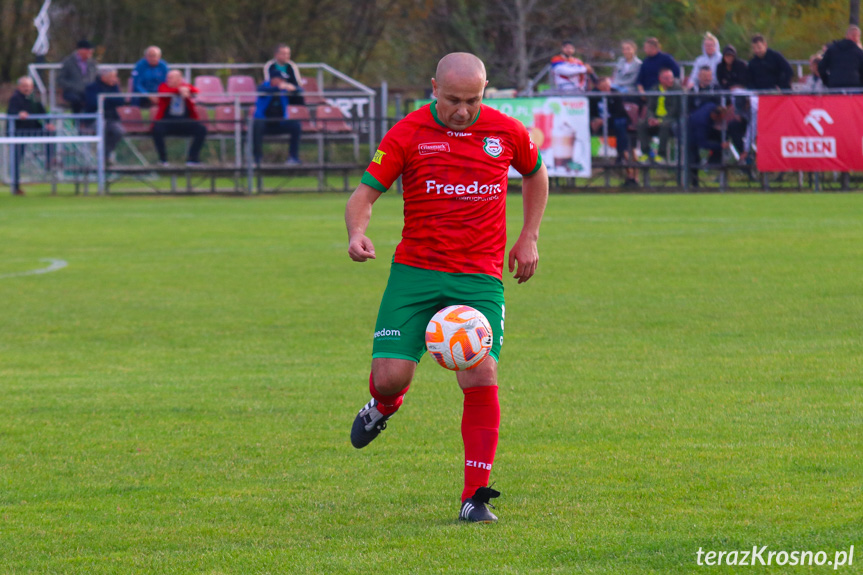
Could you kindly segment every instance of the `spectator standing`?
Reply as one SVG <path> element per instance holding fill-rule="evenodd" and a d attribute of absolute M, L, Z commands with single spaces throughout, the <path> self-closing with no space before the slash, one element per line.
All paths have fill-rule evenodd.
<path fill-rule="evenodd" d="M 847 29 L 845 38 L 832 43 L 825 52 L 818 67 L 820 78 L 825 86 L 829 88 L 853 88 L 863 86 L 863 50 L 859 45 L 861 34 L 860 28 L 851 24 Z"/>
<path fill-rule="evenodd" d="M 43 125 L 40 120 L 30 118 L 31 115 L 45 114 L 46 111 L 42 103 L 35 98 L 33 80 L 25 75 L 18 80 L 16 89 L 9 101 L 7 112 L 10 116 L 16 116 L 13 131 L 11 122 L 7 124 L 7 133 L 11 136 L 49 136 L 55 128 L 52 124 Z M 15 157 L 12 167 L 12 194 L 17 195 L 25 195 L 20 186 L 20 164 L 26 151 L 26 145 L 14 144 Z M 46 163 L 50 165 L 52 156 L 50 145 L 46 145 Z"/>
<path fill-rule="evenodd" d="M 625 40 L 621 43 L 622 57 L 617 60 L 613 77 L 611 81 L 611 85 L 620 92 L 629 93 L 637 92 L 637 80 L 642 62 L 637 56 L 637 47 L 635 42 L 631 40 Z"/>
<path fill-rule="evenodd" d="M 562 92 L 577 93 L 584 93 L 587 89 L 588 77 L 594 73 L 592 69 L 575 56 L 575 47 L 571 41 L 566 40 L 561 43 L 561 52 L 550 59 L 551 70 L 554 81 L 555 89 Z"/>
<path fill-rule="evenodd" d="M 279 44 L 274 51 L 274 58 L 265 63 L 264 68 L 264 82 L 270 81 L 274 77 L 279 77 L 285 80 L 285 84 L 286 88 L 289 93 L 289 103 L 292 105 L 306 105 L 303 94 L 302 79 L 299 68 L 291 59 L 291 50 L 289 46 L 285 44 Z"/>
<path fill-rule="evenodd" d="M 590 124 L 592 132 L 600 134 L 603 132 L 603 126 L 607 126 L 607 132 L 616 138 L 617 163 L 633 161 L 629 140 L 628 127 L 630 120 L 624 105 L 623 97 L 619 96 L 620 92 L 612 87 L 611 78 L 603 77 L 597 81 L 597 90 L 606 94 L 605 98 L 590 98 Z M 623 187 L 637 187 L 638 183 L 635 177 L 635 167 L 626 167 L 626 178 Z"/>
<path fill-rule="evenodd" d="M 673 138 L 680 112 L 681 106 L 679 95 L 665 95 L 671 92 L 680 92 L 682 87 L 678 79 L 674 77 L 672 69 L 664 68 L 659 73 L 659 83 L 650 90 L 661 94 L 649 96 L 647 106 L 647 117 L 638 123 L 638 135 L 641 151 L 639 161 L 643 162 L 649 159 L 652 162 L 663 163 L 664 159 L 661 155 L 657 155 L 650 147 L 652 136 L 659 134 L 659 150 L 664 153 L 668 148 L 669 141 Z"/>
<path fill-rule="evenodd" d="M 753 90 L 791 90 L 790 84 L 793 74 L 792 68 L 786 59 L 778 52 L 769 48 L 765 39 L 761 34 L 752 37 L 752 46 L 753 58 L 749 61 L 747 87 Z"/>
<path fill-rule="evenodd" d="M 131 89 L 136 93 L 156 93 L 160 85 L 165 82 L 169 69 L 169 64 L 162 57 L 162 50 L 157 46 L 149 46 L 144 52 L 144 57 L 137 62 L 132 73 L 133 84 Z M 148 98 L 136 98 L 136 104 L 142 107 L 158 104 L 158 99 L 155 95 Z"/>
<path fill-rule="evenodd" d="M 811 56 L 809 62 L 810 70 L 810 74 L 806 76 L 802 85 L 805 92 L 822 92 L 825 90 L 825 86 L 821 78 L 819 71 L 819 67 L 821 60 L 823 59 L 816 54 Z"/>
<path fill-rule="evenodd" d="M 694 62 L 691 76 L 688 81 L 688 88 L 693 88 L 696 84 L 699 71 L 706 66 L 710 68 L 711 73 L 713 80 L 713 84 L 717 86 L 719 85 L 717 78 L 717 68 L 722 61 L 722 55 L 719 51 L 719 43 L 717 38 L 711 32 L 706 32 L 704 36 L 702 47 L 702 54 L 697 57 Z"/>
<path fill-rule="evenodd" d="M 200 152 L 203 146 L 207 133 L 207 128 L 201 121 L 201 116 L 191 97 L 198 92 L 197 88 L 185 82 L 180 70 L 170 70 L 166 77 L 166 81 L 158 87 L 158 93 L 164 95 L 159 98 L 158 108 L 153 123 L 152 133 L 159 160 L 164 167 L 168 164 L 165 143 L 165 136 L 177 136 L 192 137 L 193 141 L 190 147 L 186 164 L 192 166 L 200 164 Z"/>
<path fill-rule="evenodd" d="M 722 61 L 718 66 L 716 70 L 716 75 L 720 88 L 724 90 L 729 90 L 737 88 L 743 88 L 747 85 L 748 79 L 748 64 L 743 60 L 737 58 L 737 52 L 734 46 L 730 44 L 723 49 Z"/>
<path fill-rule="evenodd" d="M 661 46 L 659 40 L 654 37 L 650 37 L 645 40 L 644 45 L 645 58 L 643 60 L 636 81 L 639 92 L 643 92 L 655 86 L 659 83 L 659 74 L 662 69 L 669 69 L 675 78 L 680 78 L 680 70 L 679 66 L 672 56 L 661 51 Z"/>
<path fill-rule="evenodd" d="M 289 91 L 287 85 L 287 81 L 279 76 L 274 76 L 257 87 L 257 91 L 265 94 L 258 96 L 254 115 L 253 134 L 253 153 L 256 164 L 260 164 L 262 158 L 263 136 L 269 134 L 290 134 L 289 155 L 286 165 L 300 165 L 299 148 L 301 132 L 301 125 L 299 121 L 289 119 Z"/>
<path fill-rule="evenodd" d="M 77 49 L 62 61 L 61 68 L 57 78 L 58 85 L 62 92 L 63 99 L 68 103 L 73 114 L 81 113 L 84 107 L 86 86 L 96 80 L 97 72 L 97 64 L 93 56 L 93 46 L 88 40 L 83 39 L 77 43 Z"/>
<path fill-rule="evenodd" d="M 105 160 L 107 164 L 117 145 L 122 139 L 125 134 L 117 108 L 125 104 L 124 99 L 116 97 L 104 98 L 103 106 L 104 128 L 104 148 Z M 112 67 L 99 67 L 99 75 L 96 81 L 87 86 L 85 92 L 85 105 L 84 112 L 89 113 L 98 113 L 98 100 L 100 94 L 118 95 L 121 93 L 117 70 Z"/>

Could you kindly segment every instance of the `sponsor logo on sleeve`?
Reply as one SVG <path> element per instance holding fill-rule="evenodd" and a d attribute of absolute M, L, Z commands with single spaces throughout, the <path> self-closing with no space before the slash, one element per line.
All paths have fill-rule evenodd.
<path fill-rule="evenodd" d="M 419 155 L 425 155 L 434 154 L 444 152 L 450 152 L 450 147 L 448 143 L 442 142 L 434 142 L 432 143 L 421 143 L 418 145 Z"/>
<path fill-rule="evenodd" d="M 503 153 L 504 149 L 503 145 L 499 137 L 486 137 L 482 140 L 484 144 L 483 149 L 485 153 L 494 158 L 498 157 Z"/>
<path fill-rule="evenodd" d="M 380 149 L 376 150 L 376 151 L 372 161 L 380 165 L 382 164 L 382 161 L 386 153 L 381 151 Z"/>

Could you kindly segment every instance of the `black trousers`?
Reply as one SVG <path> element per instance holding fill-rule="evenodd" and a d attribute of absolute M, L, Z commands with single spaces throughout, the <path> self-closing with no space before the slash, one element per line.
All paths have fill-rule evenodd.
<path fill-rule="evenodd" d="M 290 159 L 299 160 L 299 150 L 301 131 L 301 123 L 295 120 L 279 120 L 270 121 L 262 119 L 255 119 L 253 126 L 253 153 L 255 161 L 259 163 L 262 157 L 262 151 L 264 135 L 275 135 L 290 134 L 289 153 Z"/>
<path fill-rule="evenodd" d="M 164 119 L 154 122 L 152 134 L 157 153 L 161 162 L 167 161 L 167 155 L 165 145 L 165 136 L 176 136 L 193 137 L 192 144 L 189 150 L 188 161 L 193 162 L 200 162 L 200 152 L 203 146 L 207 133 L 207 127 L 202 123 L 196 120 L 190 119 L 177 120 L 171 119 Z"/>

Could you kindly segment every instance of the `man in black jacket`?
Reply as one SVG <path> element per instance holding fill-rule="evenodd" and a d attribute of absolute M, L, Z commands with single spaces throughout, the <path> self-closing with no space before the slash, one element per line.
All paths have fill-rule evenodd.
<path fill-rule="evenodd" d="M 860 87 L 863 76 L 863 50 L 859 45 L 861 34 L 860 28 L 855 25 L 850 25 L 847 29 L 845 38 L 837 41 L 830 45 L 818 66 L 819 74 L 825 86 L 829 88 L 849 88 Z"/>
<path fill-rule="evenodd" d="M 33 80 L 29 77 L 20 77 L 17 83 L 17 88 L 10 99 L 7 112 L 10 116 L 16 116 L 13 127 L 11 121 L 7 126 L 7 131 L 10 136 L 46 136 L 52 134 L 55 127 L 50 123 L 44 126 L 40 120 L 30 118 L 31 115 L 46 114 L 45 108 L 33 95 L 34 87 Z M 20 163 L 26 150 L 26 145 L 16 143 L 13 147 L 15 159 L 12 163 L 12 189 L 14 195 L 25 195 L 20 186 Z M 50 145 L 46 145 L 46 168 L 51 162 L 52 151 Z"/>
<path fill-rule="evenodd" d="M 768 48 L 765 38 L 759 34 L 752 37 L 752 51 L 754 56 L 749 62 L 747 88 L 754 90 L 791 90 L 790 82 L 793 76 L 792 68 L 786 59 L 778 52 Z"/>
<path fill-rule="evenodd" d="M 723 60 L 716 68 L 717 80 L 722 90 L 727 90 L 745 87 L 747 83 L 748 69 L 747 63 L 743 60 L 737 57 L 737 52 L 734 46 L 729 44 L 724 47 L 723 54 Z"/>
<path fill-rule="evenodd" d="M 112 153 L 125 134 L 117 108 L 125 104 L 124 99 L 115 97 L 104 98 L 103 108 L 104 126 L 104 153 L 107 164 Z M 96 113 L 98 109 L 98 102 L 99 94 L 105 94 L 120 95 L 120 90 L 117 71 L 113 67 L 99 67 L 99 75 L 95 82 L 88 85 L 85 90 L 85 105 L 84 112 L 89 113 Z"/>

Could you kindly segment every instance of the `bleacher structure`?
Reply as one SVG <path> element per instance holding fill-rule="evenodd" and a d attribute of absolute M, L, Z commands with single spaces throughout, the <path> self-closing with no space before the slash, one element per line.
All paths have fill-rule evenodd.
<path fill-rule="evenodd" d="M 126 135 L 118 148 L 118 160 L 108 163 L 101 159 L 91 144 L 83 144 L 85 161 L 79 159 L 72 166 L 61 153 L 53 168 L 22 170 L 23 179 L 71 182 L 88 194 L 92 185 L 101 193 L 107 193 L 121 181 L 128 190 L 130 182 L 137 182 L 147 191 L 162 191 L 167 184 L 171 192 L 222 191 L 246 193 L 300 189 L 322 190 L 335 188 L 331 176 L 338 176 L 342 189 L 348 189 L 350 176 L 360 174 L 373 154 L 379 134 L 372 117 L 377 104 L 376 91 L 325 64 L 298 64 L 303 74 L 304 106 L 289 106 L 289 118 L 302 122 L 302 165 L 285 165 L 287 136 L 266 136 L 264 161 L 257 165 L 252 159 L 251 146 L 254 106 L 258 94 L 256 77 L 261 77 L 262 64 L 176 64 L 171 67 L 183 71 L 186 81 L 198 88 L 195 104 L 208 128 L 205 152 L 207 159 L 201 166 L 185 166 L 182 160 L 187 139 L 169 138 L 169 154 L 176 164 L 162 166 L 155 160 L 150 129 L 155 107 L 133 105 L 136 97 L 145 95 L 126 92 L 121 96 L 128 101 L 118 109 Z M 55 85 L 59 64 L 32 64 L 29 69 L 37 90 L 50 110 L 62 110 L 63 104 Z M 8 182 L 8 153 L 0 155 L 0 172 Z M 132 64 L 113 65 L 123 73 L 132 69 Z M 100 99 L 100 112 L 104 101 L 104 94 Z M 69 121 L 75 123 L 74 116 L 68 114 Z"/>

